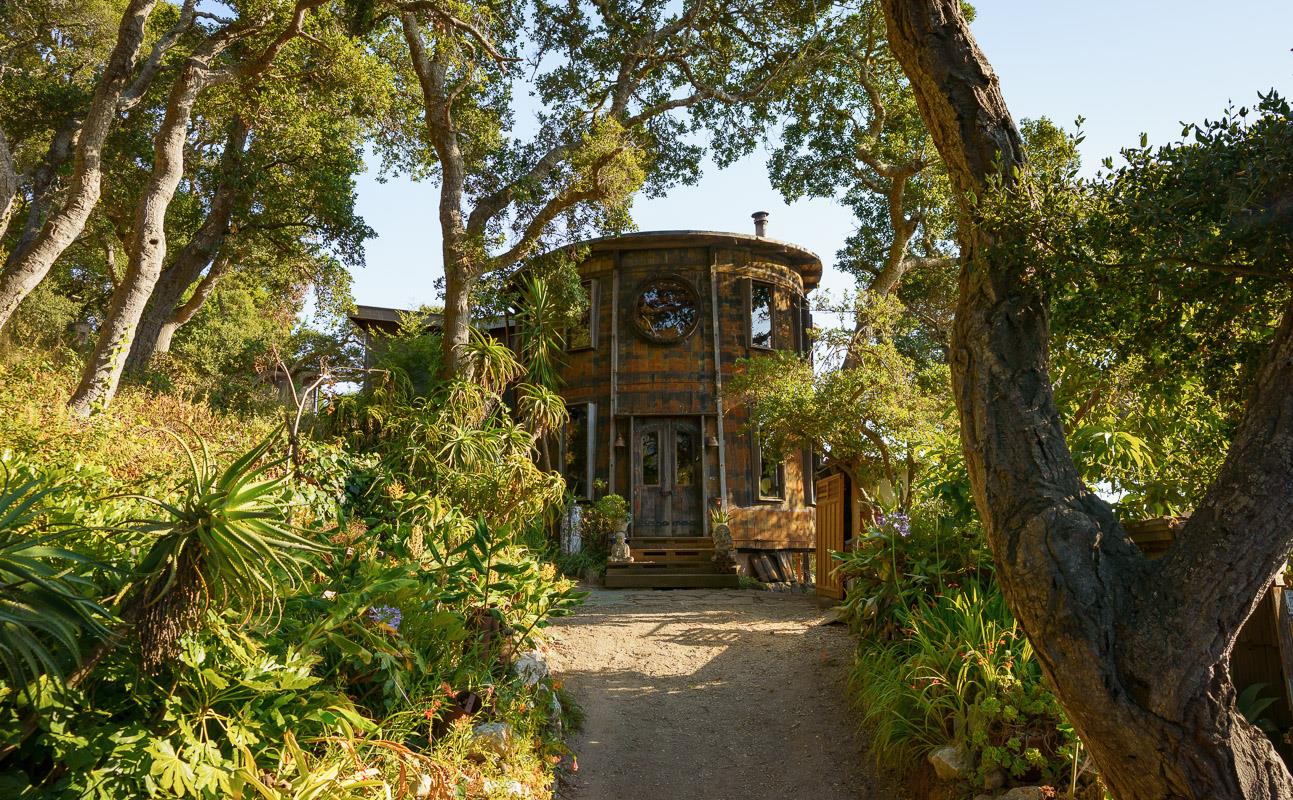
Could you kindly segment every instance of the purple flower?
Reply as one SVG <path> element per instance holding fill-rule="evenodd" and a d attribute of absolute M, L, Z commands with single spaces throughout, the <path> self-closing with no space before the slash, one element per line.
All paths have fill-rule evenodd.
<path fill-rule="evenodd" d="M 887 514 L 881 512 L 877 512 L 876 517 L 876 527 L 882 530 L 887 529 L 903 537 L 910 535 L 910 519 L 908 515 L 900 511 Z"/>
<path fill-rule="evenodd" d="M 388 625 L 392 628 L 398 630 L 402 619 L 402 613 L 400 609 L 396 607 L 386 606 L 376 606 L 369 609 L 367 613 L 369 619 L 378 624 L 384 624 Z"/>

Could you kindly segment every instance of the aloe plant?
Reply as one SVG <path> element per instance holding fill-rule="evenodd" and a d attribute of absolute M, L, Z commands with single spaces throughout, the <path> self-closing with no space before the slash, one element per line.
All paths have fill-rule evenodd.
<path fill-rule="evenodd" d="M 298 580 L 303 558 L 329 549 L 290 530 L 284 496 L 286 476 L 271 477 L 272 471 L 283 464 L 282 459 L 259 464 L 275 442 L 275 432 L 221 471 L 212 460 L 203 443 L 199 455 L 181 441 L 191 468 L 176 503 L 145 496 L 135 496 L 165 513 L 141 525 L 142 530 L 159 535 L 138 567 L 140 576 L 131 589 L 122 616 L 135 625 L 144 670 L 153 671 L 174 654 L 177 639 L 195 628 L 205 610 L 212 602 L 239 607 L 250 618 L 275 601 L 280 587 Z"/>

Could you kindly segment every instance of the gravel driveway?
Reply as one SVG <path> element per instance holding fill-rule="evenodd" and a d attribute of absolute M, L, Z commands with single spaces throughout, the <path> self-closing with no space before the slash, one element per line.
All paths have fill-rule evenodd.
<path fill-rule="evenodd" d="M 744 590 L 610 591 L 594 590 L 579 613 L 551 627 L 551 665 L 582 705 L 587 721 L 572 743 L 580 769 L 559 796 L 573 800 L 879 800 L 857 730 L 857 716 L 847 703 L 844 687 L 853 645 L 844 626 L 823 624 L 828 611 L 810 596 Z"/>

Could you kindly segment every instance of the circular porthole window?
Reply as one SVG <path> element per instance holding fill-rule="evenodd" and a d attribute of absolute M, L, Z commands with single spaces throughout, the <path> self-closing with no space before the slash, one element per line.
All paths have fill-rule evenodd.
<path fill-rule="evenodd" d="M 640 333 L 649 340 L 661 343 L 674 343 L 689 337 L 697 326 L 699 319 L 697 296 L 693 288 L 679 278 L 665 277 L 649 281 L 641 288 L 634 308 L 634 322 Z"/>

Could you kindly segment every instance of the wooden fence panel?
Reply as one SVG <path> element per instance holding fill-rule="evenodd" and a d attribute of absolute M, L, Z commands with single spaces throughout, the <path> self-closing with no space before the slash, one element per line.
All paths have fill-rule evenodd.
<path fill-rule="evenodd" d="M 816 481 L 817 506 L 816 511 L 816 593 L 820 596 L 842 599 L 844 595 L 843 583 L 835 572 L 835 562 L 830 553 L 842 550 L 844 545 L 845 515 L 847 499 L 844 489 L 845 477 L 841 474 L 834 474 Z"/>

